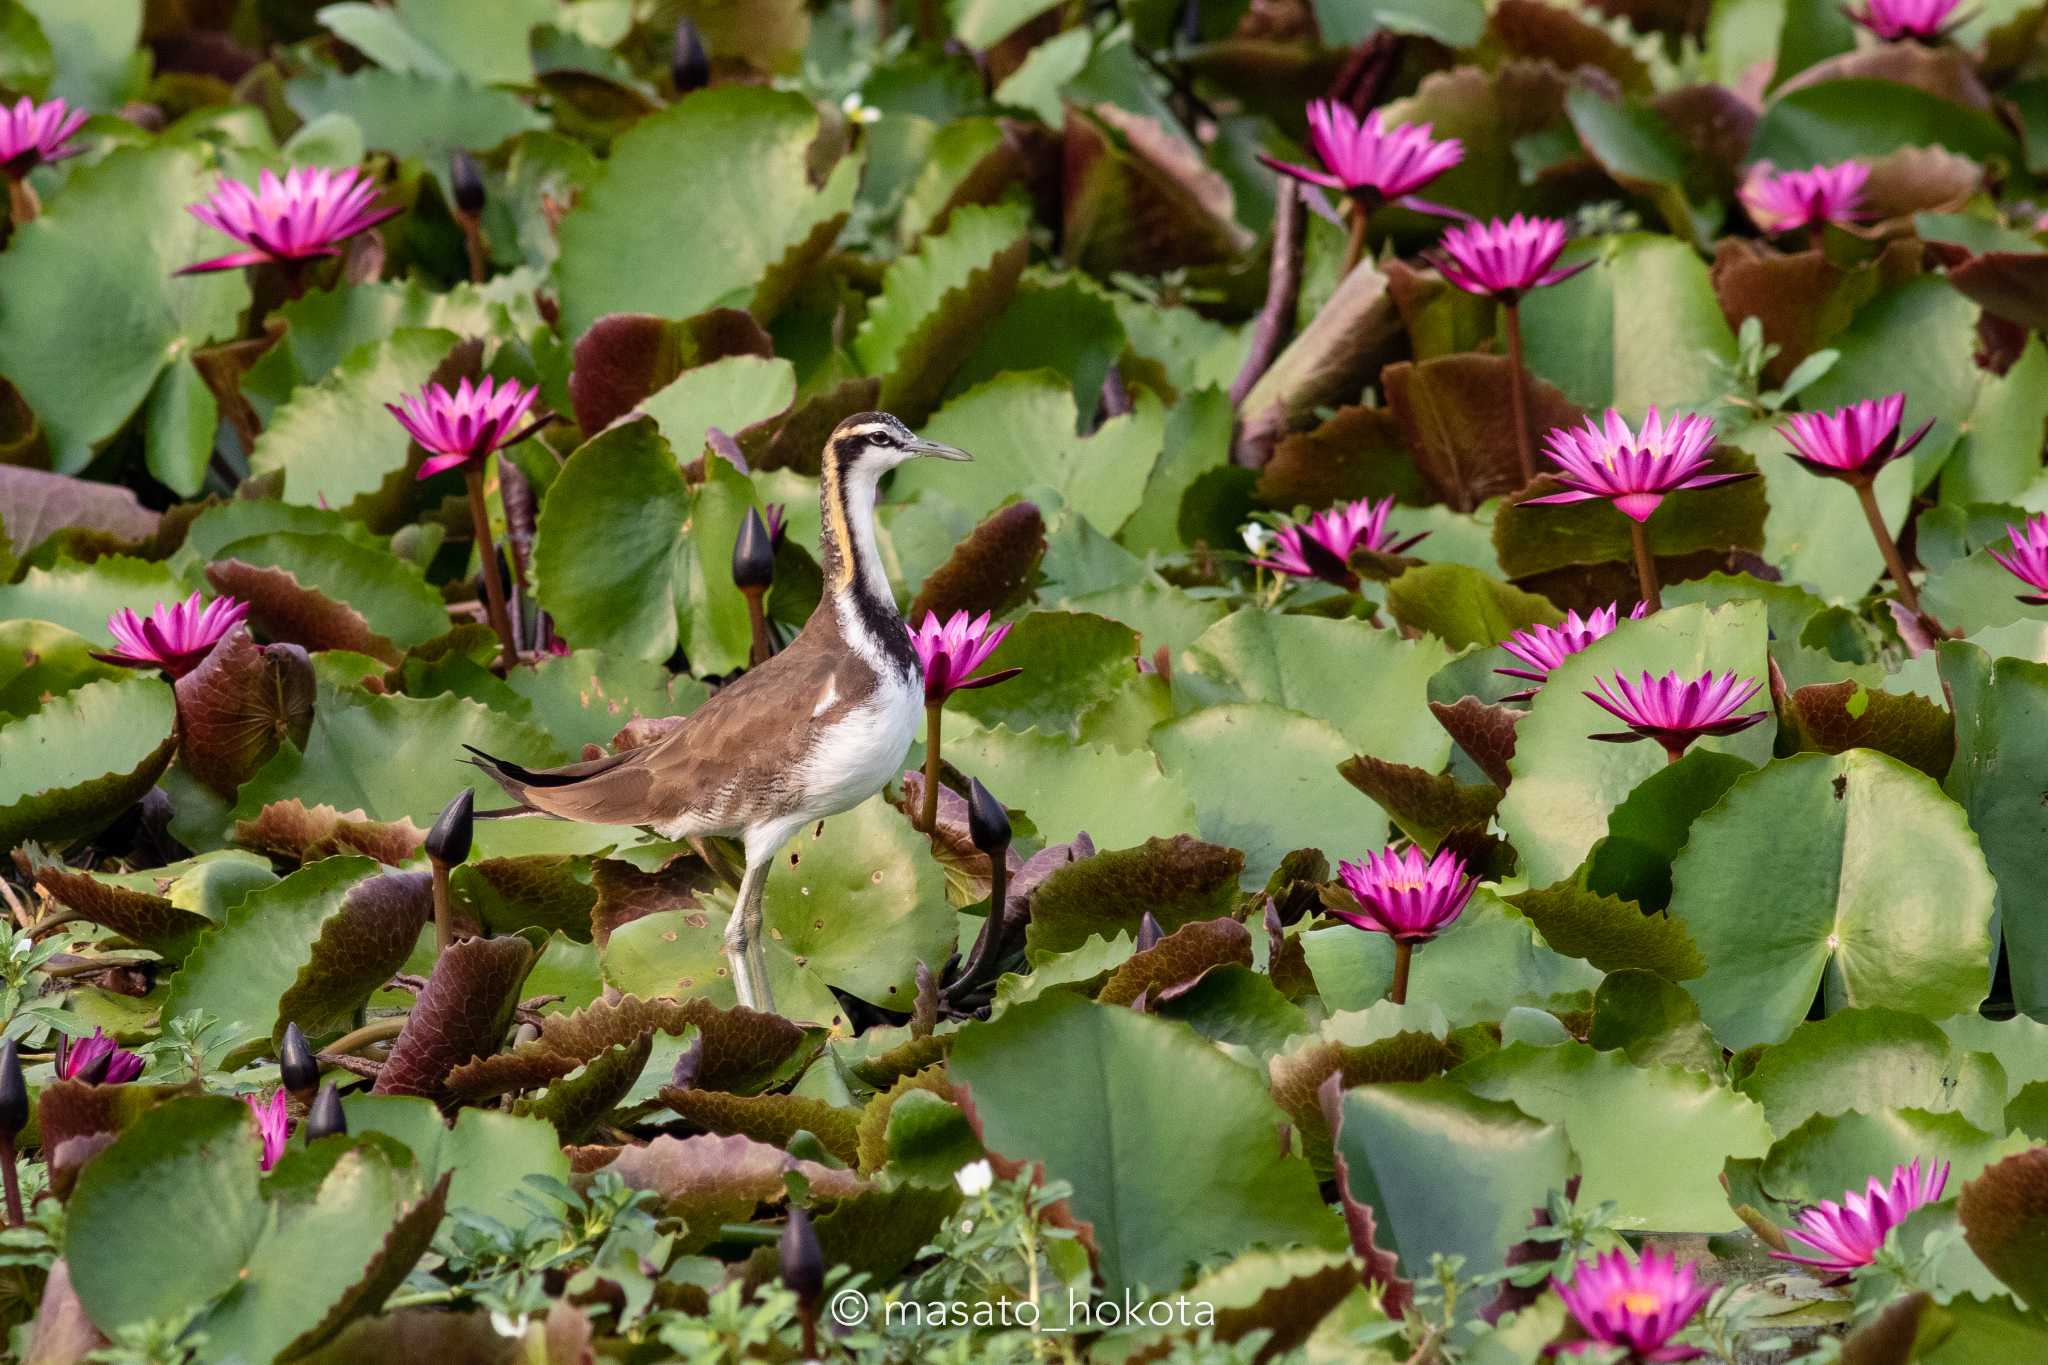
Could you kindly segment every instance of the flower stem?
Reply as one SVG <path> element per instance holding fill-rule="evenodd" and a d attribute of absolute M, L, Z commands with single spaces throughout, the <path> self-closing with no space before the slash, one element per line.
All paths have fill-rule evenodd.
<path fill-rule="evenodd" d="M 488 279 L 488 262 L 480 222 L 476 217 L 463 213 L 457 218 L 464 237 L 471 283 L 483 284 Z"/>
<path fill-rule="evenodd" d="M 410 1015 L 398 1015 L 374 1020 L 352 1031 L 322 1050 L 322 1057 L 353 1055 L 370 1044 L 397 1037 L 403 1030 Z"/>
<path fill-rule="evenodd" d="M 8 181 L 10 218 L 14 226 L 20 227 L 34 220 L 40 213 L 39 199 L 25 176 L 17 177 L 9 176 Z"/>
<path fill-rule="evenodd" d="M 5 1198 L 8 1226 L 17 1227 L 24 1225 L 25 1218 L 21 1197 L 14 1139 L 12 1135 L 0 1136 L 0 1178 L 4 1178 Z"/>
<path fill-rule="evenodd" d="M 1875 495 L 1873 482 L 1866 479 L 1854 485 L 1867 520 L 1903 604 L 1917 616 L 1922 615 L 1918 594 L 1894 538 L 1887 528 Z"/>
<path fill-rule="evenodd" d="M 517 662 L 494 541 L 491 532 L 483 482 L 483 469 L 480 461 L 473 461 L 465 466 L 465 476 L 490 625 L 499 636 L 501 665 L 509 671 Z"/>
<path fill-rule="evenodd" d="M 1394 974 L 1389 999 L 1393 1003 L 1402 1005 L 1406 1002 L 1414 945 L 1410 943 L 1396 940 Z"/>
<path fill-rule="evenodd" d="M 1524 487 L 1536 479 L 1528 405 L 1523 342 L 1519 318 L 1519 300 L 1505 303 L 1505 319 L 1510 358 L 1510 384 L 1518 457 Z"/>
<path fill-rule="evenodd" d="M 943 703 L 927 704 L 926 753 L 921 815 L 918 826 L 921 831 L 929 834 L 935 832 L 940 778 L 940 737 Z"/>
<path fill-rule="evenodd" d="M 451 897 L 448 866 L 437 858 L 429 858 L 432 881 L 432 894 L 436 935 L 436 957 L 446 953 L 453 936 Z"/>
<path fill-rule="evenodd" d="M 759 587 L 748 587 L 740 589 L 747 605 L 751 640 L 749 658 L 749 667 L 758 667 L 774 654 L 774 643 L 770 633 L 763 601 L 765 590 Z"/>
<path fill-rule="evenodd" d="M 1366 247 L 1368 216 L 1366 207 L 1362 200 L 1353 197 L 1351 201 L 1350 233 L 1340 278 L 1348 277 L 1363 257 Z"/>
<path fill-rule="evenodd" d="M 1630 532 L 1641 600 L 1646 604 L 1648 612 L 1653 613 L 1661 609 L 1661 598 L 1655 562 L 1650 551 L 1645 524 L 1630 518 Z"/>

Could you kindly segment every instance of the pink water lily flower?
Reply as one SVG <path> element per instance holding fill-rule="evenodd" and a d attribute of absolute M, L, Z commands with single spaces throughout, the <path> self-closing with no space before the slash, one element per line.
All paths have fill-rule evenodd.
<path fill-rule="evenodd" d="M 39 104 L 24 95 L 10 107 L 0 102 L 0 170 L 12 178 L 20 178 L 38 164 L 47 164 L 76 155 L 84 150 L 83 146 L 69 141 L 88 119 L 88 111 L 69 108 L 61 97 Z"/>
<path fill-rule="evenodd" d="M 1839 1203 L 1825 1200 L 1798 1213 L 1799 1229 L 1786 1231 L 1788 1238 L 1802 1245 L 1804 1250 L 1774 1251 L 1771 1255 L 1842 1277 L 1874 1260 L 1890 1231 L 1916 1209 L 1940 1200 L 1950 1169 L 1949 1163 L 1930 1164 L 1924 1172 L 1919 1159 L 1894 1169 L 1888 1183 L 1872 1176 L 1863 1192 L 1847 1191 Z"/>
<path fill-rule="evenodd" d="M 1272 168 L 1300 180 L 1333 190 L 1391 201 L 1409 195 L 1463 160 L 1463 147 L 1457 138 L 1434 140 L 1430 124 L 1384 127 L 1382 110 L 1373 109 L 1362 120 L 1346 106 L 1330 99 L 1311 102 L 1307 112 L 1312 147 L 1324 169 L 1302 166 L 1261 155 L 1259 159 Z"/>
<path fill-rule="evenodd" d="M 1357 587 L 1357 578 L 1349 566 L 1353 552 L 1360 549 L 1387 554 L 1401 554 L 1427 536 L 1427 531 L 1400 539 L 1386 524 L 1395 502 L 1391 496 L 1383 500 L 1361 499 L 1314 513 L 1306 523 L 1291 524 L 1275 529 L 1270 557 L 1254 558 L 1253 563 L 1279 573 L 1300 578 L 1317 578 L 1346 587 Z"/>
<path fill-rule="evenodd" d="M 1595 680 L 1595 689 L 1582 694 L 1628 726 L 1626 732 L 1594 733 L 1592 739 L 1623 744 L 1651 738 L 1660 743 L 1674 762 L 1694 740 L 1707 735 L 1727 737 L 1766 720 L 1768 710 L 1738 716 L 1739 709 L 1761 689 L 1759 681 L 1738 678 L 1732 671 L 1717 676 L 1712 671 L 1685 681 L 1674 671 L 1657 678 L 1646 672 L 1633 682 L 1623 673 Z"/>
<path fill-rule="evenodd" d="M 340 243 L 398 214 L 400 207 L 374 207 L 376 186 L 356 168 L 293 167 L 282 180 L 267 168 L 260 173 L 256 189 L 234 180 L 222 180 L 207 200 L 187 208 L 199 220 L 246 245 L 246 249 L 184 267 L 177 274 L 226 270 L 268 262 L 299 262 L 340 254 Z"/>
<path fill-rule="evenodd" d="M 1527 666 L 1496 668 L 1496 673 L 1529 681 L 1540 686 L 1560 663 L 1616 630 L 1619 619 L 1618 604 L 1610 604 L 1581 618 L 1576 611 L 1568 612 L 1563 623 L 1555 627 L 1539 623 L 1515 632 L 1500 646 Z M 1508 700 L 1526 700 L 1536 695 L 1537 686 L 1504 698 Z M 1638 602 L 1627 619 L 1638 620 L 1645 614 L 1647 604 Z"/>
<path fill-rule="evenodd" d="M 1357 912 L 1332 907 L 1331 913 L 1355 927 L 1391 936 L 1397 943 L 1418 944 L 1432 940 L 1458 918 L 1470 899 L 1476 884 L 1466 873 L 1463 861 L 1450 849 L 1440 849 L 1433 859 L 1413 844 L 1405 849 L 1368 853 L 1363 864 L 1339 861 L 1339 877 L 1358 903 Z"/>
<path fill-rule="evenodd" d="M 93 656 L 104 661 L 129 666 L 161 668 L 174 679 L 182 677 L 198 665 L 221 639 L 246 618 L 249 607 L 233 597 L 219 597 L 202 608 L 202 595 L 196 591 L 189 598 L 174 604 L 158 603 L 149 616 L 140 618 L 133 610 L 124 608 L 111 615 L 106 626 L 119 645 L 114 651 Z"/>
<path fill-rule="evenodd" d="M 1779 172 L 1768 160 L 1752 165 L 1737 194 L 1758 229 L 1767 234 L 1777 235 L 1803 229 L 1819 229 L 1829 223 L 1848 224 L 1859 218 L 1862 192 L 1869 175 L 1869 166 L 1855 160 L 1797 171 Z"/>
<path fill-rule="evenodd" d="M 285 1090 L 273 1091 L 267 1100 L 259 1100 L 253 1093 L 241 1096 L 249 1108 L 262 1146 L 261 1169 L 266 1172 L 271 1170 L 282 1156 L 292 1128 Z"/>
<path fill-rule="evenodd" d="M 1446 280 L 1464 292 L 1513 303 L 1530 290 L 1562 282 L 1591 266 L 1591 260 L 1560 268 L 1556 263 L 1567 242 L 1567 225 L 1560 220 L 1516 215 L 1510 219 L 1460 225 L 1447 230 L 1429 258 Z"/>
<path fill-rule="evenodd" d="M 1990 555 L 2009 572 L 2033 588 L 2035 592 L 2018 596 L 2018 600 L 2033 605 L 2048 605 L 2048 512 L 2030 517 L 2023 525 L 2008 527 L 2010 552 L 2001 552 L 1996 546 L 1988 547 Z"/>
<path fill-rule="evenodd" d="M 1569 491 L 1526 499 L 1526 505 L 1571 503 L 1604 499 L 1638 523 L 1646 522 L 1669 493 L 1713 486 L 1754 477 L 1753 471 L 1717 474 L 1707 472 L 1717 430 L 1710 419 L 1694 414 L 1675 414 L 1668 426 L 1656 407 L 1650 407 L 1639 431 L 1633 431 L 1614 408 L 1607 409 L 1603 427 L 1588 419 L 1581 430 L 1556 428 L 1548 436 L 1546 453 L 1563 471 L 1558 476 Z"/>
<path fill-rule="evenodd" d="M 403 395 L 399 403 L 385 406 L 431 458 L 422 463 L 416 477 L 423 479 L 473 461 L 480 462 L 494 451 L 523 439 L 529 429 L 520 426 L 538 398 L 538 387 L 487 378 L 475 386 L 465 377 L 454 392 L 437 383 L 429 383 L 418 395 Z"/>
<path fill-rule="evenodd" d="M 1911 452 L 1934 425 L 1931 417 L 1904 440 L 1899 437 L 1906 399 L 1902 392 L 1884 397 L 1857 402 L 1831 412 L 1794 413 L 1778 431 L 1793 447 L 1792 457 L 1812 473 L 1853 482 L 1871 480 L 1886 464 Z"/>
<path fill-rule="evenodd" d="M 1706 1352 L 1672 1342 L 1712 1296 L 1712 1286 L 1697 1283 L 1695 1263 L 1677 1264 L 1675 1256 L 1647 1247 L 1635 1261 L 1625 1249 L 1618 1248 L 1576 1266 L 1569 1282 L 1553 1278 L 1553 1285 L 1584 1337 L 1552 1347 L 1555 1352 L 1576 1353 L 1617 1347 L 1626 1350 L 1628 1364 L 1663 1365 L 1700 1358 Z"/>
<path fill-rule="evenodd" d="M 1861 9 L 1845 7 L 1844 12 L 1851 20 L 1885 41 L 1910 40 L 1932 42 L 1960 24 L 1968 16 L 1954 15 L 1961 0 L 1865 0 Z"/>
<path fill-rule="evenodd" d="M 926 706 L 939 706 L 955 691 L 989 687 L 1019 674 L 1021 668 L 1008 668 L 978 677 L 973 674 L 992 655 L 1012 628 L 1007 624 L 991 627 L 989 612 L 973 618 L 963 609 L 942 624 L 935 612 L 928 612 L 924 624 L 911 631 L 912 643 L 924 671 Z"/>
<path fill-rule="evenodd" d="M 59 1075 L 66 1080 L 87 1080 L 94 1083 L 123 1084 L 133 1080 L 143 1072 L 146 1063 L 140 1055 L 119 1047 L 114 1039 L 97 1026 L 91 1036 L 75 1043 L 60 1038 L 56 1066 Z"/>

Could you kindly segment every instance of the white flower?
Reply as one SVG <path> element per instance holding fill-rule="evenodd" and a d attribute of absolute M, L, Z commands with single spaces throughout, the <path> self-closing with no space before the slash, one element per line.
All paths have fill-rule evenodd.
<path fill-rule="evenodd" d="M 850 122 L 860 125 L 872 124 L 878 121 L 882 113 L 873 107 L 866 105 L 858 91 L 846 96 L 841 103 L 842 112 Z"/>
<path fill-rule="evenodd" d="M 515 1318 L 506 1314 L 499 1310 L 494 1309 L 490 1311 L 489 1318 L 493 1330 L 500 1336 L 508 1338 L 520 1338 L 526 1335 L 529 1318 L 528 1314 L 522 1313 Z"/>
<path fill-rule="evenodd" d="M 1254 557 L 1263 557 L 1272 542 L 1274 532 L 1265 524 L 1257 522 L 1248 522 L 1241 528 L 1240 533 L 1243 542 Z"/>
<path fill-rule="evenodd" d="M 990 1162 L 986 1159 L 979 1159 L 960 1168 L 955 1175 L 956 1183 L 964 1195 L 971 1198 L 981 1195 L 992 1187 L 994 1175 Z"/>

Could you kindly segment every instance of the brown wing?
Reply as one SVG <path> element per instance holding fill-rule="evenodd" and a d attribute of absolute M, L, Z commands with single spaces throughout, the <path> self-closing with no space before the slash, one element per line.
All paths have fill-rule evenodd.
<path fill-rule="evenodd" d="M 661 741 L 621 754 L 547 770 L 532 770 L 478 753 L 479 764 L 524 808 L 567 819 L 622 825 L 670 826 L 688 820 L 700 833 L 736 829 L 756 816 L 779 813 L 791 801 L 794 777 L 815 737 L 814 710 L 829 693 L 835 701 L 816 721 L 826 721 L 873 687 L 859 658 L 808 628 L 783 652 L 720 690 Z"/>

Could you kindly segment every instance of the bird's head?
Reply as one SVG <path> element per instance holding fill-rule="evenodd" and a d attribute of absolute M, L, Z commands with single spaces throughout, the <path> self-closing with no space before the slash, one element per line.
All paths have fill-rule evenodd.
<path fill-rule="evenodd" d="M 827 453 L 842 476 L 864 475 L 872 478 L 911 459 L 925 456 L 960 461 L 973 459 L 965 450 L 919 437 L 897 418 L 882 412 L 862 412 L 840 421 L 827 444 Z"/>

